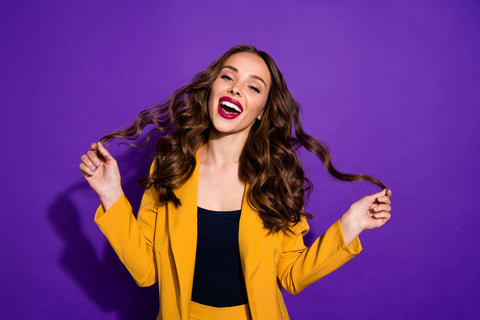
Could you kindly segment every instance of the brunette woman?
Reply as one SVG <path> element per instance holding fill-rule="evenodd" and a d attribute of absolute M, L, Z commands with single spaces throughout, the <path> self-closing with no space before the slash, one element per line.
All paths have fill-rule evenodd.
<path fill-rule="evenodd" d="M 362 250 L 358 236 L 362 231 L 382 226 L 390 219 L 390 190 L 372 176 L 342 174 L 333 168 L 328 151 L 323 144 L 305 133 L 301 127 L 298 105 L 290 95 L 282 75 L 269 54 L 245 45 L 232 48 L 195 77 L 191 83 L 177 90 L 166 103 L 142 111 L 129 128 L 109 134 L 100 140 L 105 142 L 115 138 L 136 140 L 147 125 L 154 125 L 147 138 L 155 131 L 162 131 L 165 136 L 156 142 L 155 157 L 148 177 L 141 180 L 145 190 L 137 219 L 123 193 L 117 163 L 101 142 L 91 144 L 90 149 L 81 159 L 80 169 L 90 185 L 99 196 L 102 203 L 95 214 L 95 221 L 139 286 L 150 286 L 158 281 L 160 301 L 159 319 L 289 319 L 280 288 L 280 283 L 288 292 L 296 293 L 347 262 Z M 311 217 L 304 209 L 304 200 L 308 195 L 311 185 L 304 172 L 296 152 L 302 146 L 319 157 L 330 174 L 343 181 L 371 181 L 384 190 L 356 201 L 311 247 L 304 247 L 303 236 L 308 230 L 307 218 Z"/>

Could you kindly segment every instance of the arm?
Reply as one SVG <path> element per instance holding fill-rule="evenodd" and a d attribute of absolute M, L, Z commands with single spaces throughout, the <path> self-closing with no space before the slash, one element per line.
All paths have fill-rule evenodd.
<path fill-rule="evenodd" d="M 154 247 L 155 226 L 157 213 L 156 196 L 156 190 L 152 187 L 144 192 L 137 219 L 133 216 L 132 207 L 126 198 L 123 194 L 118 201 L 114 203 L 108 211 L 104 211 L 102 204 L 98 208 L 94 220 L 113 248 L 122 262 L 129 271 L 138 285 L 143 287 L 153 285 L 157 280 L 157 270 L 153 247 Z"/>
<path fill-rule="evenodd" d="M 153 247 L 157 206 L 155 189 L 152 187 L 145 191 L 138 215 L 138 220 L 134 217 L 131 206 L 123 193 L 120 176 L 116 160 L 110 154 L 101 143 L 92 143 L 88 152 L 81 157 L 80 169 L 91 187 L 97 193 L 102 203 L 95 214 L 95 221 L 110 243 L 120 259 L 131 273 L 137 283 L 141 286 L 149 286 L 156 282 L 157 278 Z"/>
<path fill-rule="evenodd" d="M 378 204 L 385 191 L 381 193 L 365 197 L 353 204 L 348 211 L 308 248 L 303 244 L 303 237 L 308 231 L 308 225 L 305 219 L 292 228 L 292 232 L 283 234 L 282 250 L 277 268 L 278 277 L 284 288 L 292 294 L 296 294 L 312 283 L 340 267 L 363 250 L 358 236 L 362 231 L 383 225 L 390 217 L 389 199 L 391 191 L 381 200 L 386 203 Z M 382 210 L 371 209 L 380 206 Z"/>
<path fill-rule="evenodd" d="M 304 246 L 303 237 L 308 231 L 308 225 L 305 219 L 301 219 L 303 220 L 292 229 L 293 233 L 284 234 L 283 245 L 283 251 L 280 256 L 279 262 L 277 268 L 278 277 L 284 288 L 290 293 L 297 294 L 312 283 L 332 272 L 350 260 L 363 250 L 358 237 L 349 245 L 346 244 L 341 227 L 340 221 L 335 222 L 332 226 L 309 247 Z"/>

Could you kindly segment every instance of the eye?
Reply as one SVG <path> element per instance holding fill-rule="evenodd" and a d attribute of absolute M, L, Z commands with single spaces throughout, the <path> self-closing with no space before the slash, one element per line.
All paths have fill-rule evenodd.
<path fill-rule="evenodd" d="M 249 88 L 258 93 L 260 93 L 260 91 L 257 87 L 251 86 Z"/>
<path fill-rule="evenodd" d="M 232 81 L 233 80 L 230 76 L 226 75 L 222 75 L 221 78 L 227 80 Z"/>

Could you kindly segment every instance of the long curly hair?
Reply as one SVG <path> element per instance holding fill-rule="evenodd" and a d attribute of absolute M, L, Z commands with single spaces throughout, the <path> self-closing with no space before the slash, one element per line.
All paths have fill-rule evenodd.
<path fill-rule="evenodd" d="M 270 71 L 272 82 L 263 116 L 253 124 L 239 160 L 239 176 L 242 182 L 249 184 L 247 199 L 249 203 L 258 213 L 269 232 L 287 231 L 303 217 L 312 218 L 310 214 L 304 211 L 304 202 L 311 193 L 312 183 L 305 175 L 297 151 L 301 147 L 316 155 L 330 174 L 337 179 L 344 181 L 368 181 L 385 188 L 380 181 L 368 175 L 341 173 L 333 167 L 329 150 L 325 144 L 305 133 L 300 122 L 300 107 L 290 94 L 284 79 L 273 59 L 266 53 L 250 45 L 240 45 L 232 48 L 193 78 L 191 82 L 175 91 L 165 102 L 142 111 L 131 124 L 125 128 L 104 136 L 101 141 L 106 142 L 115 138 L 137 140 L 147 126 L 152 125 L 143 144 L 130 144 L 141 147 L 148 143 L 154 132 L 159 132 L 164 136 L 155 143 L 155 164 L 151 175 L 138 181 L 146 188 L 155 187 L 161 204 L 172 203 L 177 207 L 182 204 L 175 194 L 175 190 L 184 184 L 190 177 L 196 165 L 195 155 L 200 146 L 208 141 L 209 133 L 212 127 L 207 110 L 208 100 L 212 85 L 228 58 L 237 53 L 244 52 L 254 54 L 262 58 Z"/>

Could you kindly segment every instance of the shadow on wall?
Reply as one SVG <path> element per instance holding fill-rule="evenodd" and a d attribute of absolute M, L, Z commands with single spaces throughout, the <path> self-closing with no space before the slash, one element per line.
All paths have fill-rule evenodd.
<path fill-rule="evenodd" d="M 74 185 L 58 196 L 49 209 L 48 218 L 58 236 L 63 240 L 64 248 L 59 257 L 59 265 L 65 270 L 92 301 L 104 312 L 116 312 L 119 319 L 125 320 L 130 319 L 154 319 L 158 312 L 158 286 L 143 288 L 138 287 L 109 244 L 105 243 L 104 255 L 102 259 L 98 259 L 96 251 L 81 229 L 80 213 L 74 199 L 75 192 L 86 191 L 90 188 L 87 182 L 83 181 Z M 135 180 L 148 172 L 152 157 L 152 151 L 149 147 L 142 149 L 130 148 L 126 155 L 116 159 L 121 167 L 129 168 L 128 173 L 122 171 L 122 180 L 125 194 L 132 199 L 132 208 L 138 208 L 143 190 Z M 93 224 L 93 213 L 91 213 L 92 220 Z"/>

